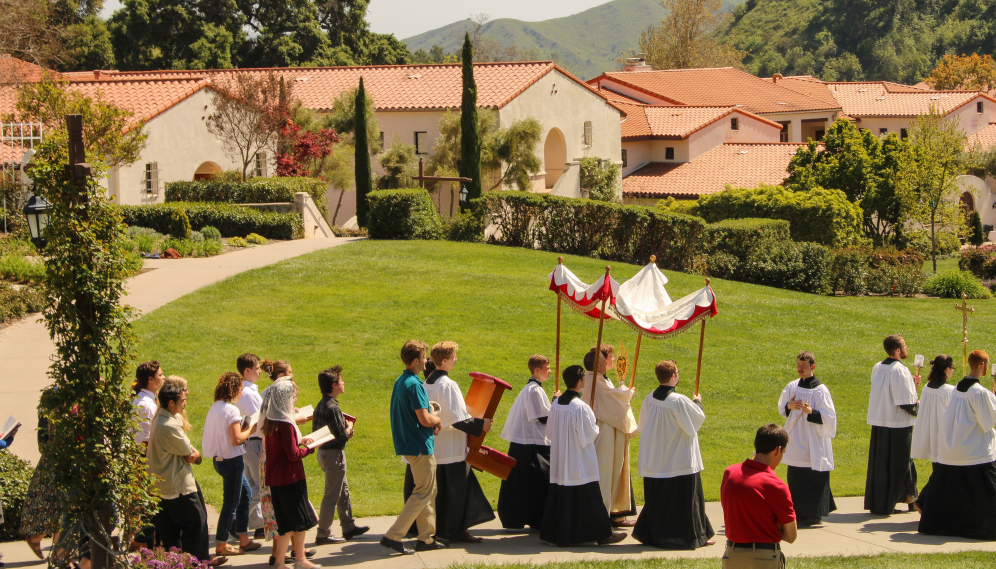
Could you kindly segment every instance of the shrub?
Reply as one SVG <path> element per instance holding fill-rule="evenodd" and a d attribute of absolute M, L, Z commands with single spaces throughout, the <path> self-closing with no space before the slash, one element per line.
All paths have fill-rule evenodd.
<path fill-rule="evenodd" d="M 938 297 L 961 299 L 963 292 L 971 299 L 988 299 L 992 296 L 989 290 L 972 273 L 965 271 L 949 271 L 939 273 L 928 280 L 924 288 L 927 293 Z"/>
<path fill-rule="evenodd" d="M 605 161 L 592 157 L 586 157 L 581 159 L 579 167 L 579 183 L 582 190 L 588 192 L 588 198 L 593 200 L 611 202 L 619 202 L 618 184 L 620 172 L 620 166 L 610 161 Z"/>
<path fill-rule="evenodd" d="M 44 263 L 40 261 L 34 262 L 24 257 L 17 255 L 7 255 L 0 258 L 0 278 L 23 283 L 44 283 L 46 271 Z"/>
<path fill-rule="evenodd" d="M 863 213 L 859 206 L 849 201 L 843 191 L 818 188 L 803 192 L 796 192 L 781 186 L 763 185 L 757 188 L 730 188 L 718 193 L 701 197 L 698 201 L 698 214 L 710 223 L 733 218 L 769 218 L 789 221 L 793 240 L 810 241 L 834 247 L 845 247 L 861 243 Z"/>
<path fill-rule="evenodd" d="M 678 200 L 673 197 L 668 197 L 657 202 L 654 207 L 663 211 L 667 211 L 689 215 L 698 215 L 698 200 L 686 199 Z"/>
<path fill-rule="evenodd" d="M 167 552 L 161 546 L 152 550 L 145 548 L 140 549 L 137 555 L 130 555 L 130 568 L 137 569 L 209 569 L 209 559 L 199 560 L 191 554 L 183 553 L 178 548 L 173 547 Z"/>
<path fill-rule="evenodd" d="M 204 226 L 200 231 L 204 238 L 208 240 L 220 240 L 222 236 L 219 230 L 212 226 Z"/>
<path fill-rule="evenodd" d="M 248 244 L 263 245 L 267 244 L 268 240 L 264 237 L 255 233 L 251 233 L 245 237 Z"/>
<path fill-rule="evenodd" d="M 483 214 L 480 207 L 475 207 L 473 205 L 471 210 L 465 213 L 457 213 L 453 219 L 446 222 L 446 239 L 451 241 L 470 242 L 480 243 L 484 241 L 485 224 Z M 472 200 L 476 202 L 479 200 Z"/>
<path fill-rule="evenodd" d="M 238 237 L 232 237 L 227 240 L 227 244 L 230 246 L 244 248 L 248 246 L 247 242 L 244 238 Z"/>
<path fill-rule="evenodd" d="M 917 250 L 911 249 L 900 251 L 893 249 L 880 249 L 869 252 L 867 259 L 868 270 L 867 275 L 868 290 L 875 293 L 912 295 L 921 292 L 925 279 L 922 271 L 924 259 Z"/>
<path fill-rule="evenodd" d="M 423 189 L 404 189 L 400 190 L 381 190 L 370 192 L 367 196 L 369 210 L 367 226 L 371 239 L 418 239 L 431 240 L 440 238 L 443 224 L 427 191 Z"/>
<path fill-rule="evenodd" d="M 605 252 L 611 245 L 611 234 L 616 225 L 615 212 L 620 206 L 611 203 L 593 200 L 546 196 L 542 213 L 536 225 L 536 234 L 541 250 L 600 258 L 606 258 Z"/>
<path fill-rule="evenodd" d="M 835 252 L 834 262 L 831 273 L 830 284 L 831 293 L 841 291 L 849 295 L 865 295 L 868 291 L 867 251 L 863 249 L 841 249 Z"/>
<path fill-rule="evenodd" d="M 0 452 L 0 478 L 3 482 L 0 486 L 0 503 L 6 523 L 0 524 L 0 541 L 12 541 L 24 538 L 19 535 L 21 512 L 30 480 L 33 475 L 33 470 L 30 464 L 9 452 Z M 22 437 L 29 433 L 21 432 Z"/>
<path fill-rule="evenodd" d="M 169 232 L 170 236 L 176 239 L 187 239 L 191 232 L 191 228 L 189 218 L 183 209 L 176 208 L 171 213 Z"/>
<path fill-rule="evenodd" d="M 220 240 L 208 239 L 210 240 L 205 240 L 196 244 L 197 257 L 208 257 L 220 254 L 222 247 Z"/>
<path fill-rule="evenodd" d="M 190 235 L 189 234 L 189 239 L 197 243 L 203 242 L 204 238 L 203 234 L 199 231 L 192 231 Z"/>
<path fill-rule="evenodd" d="M 616 218 L 611 239 L 611 246 L 607 253 L 607 258 L 637 264 L 648 263 L 650 255 L 656 255 L 658 266 L 665 269 L 687 271 L 692 268 L 694 257 L 706 225 L 701 218 L 680 214 L 660 211 L 653 208 L 638 206 L 613 206 Z"/>
<path fill-rule="evenodd" d="M 803 292 L 818 294 L 828 294 L 830 290 L 830 273 L 833 263 L 833 253 L 829 248 L 816 243 L 784 241 L 775 241 L 766 246 L 756 248 L 743 265 L 742 272 L 747 282 Z"/>
<path fill-rule="evenodd" d="M 295 177 L 254 178 L 244 181 L 237 179 L 232 180 L 216 177 L 211 179 L 194 182 L 184 181 L 172 182 L 165 184 L 165 202 L 217 202 L 233 204 L 294 202 L 294 193 L 305 192 L 309 194 L 323 216 L 328 219 L 328 205 L 326 196 L 327 184 L 317 178 Z"/>
<path fill-rule="evenodd" d="M 972 213 L 972 217 L 970 223 L 970 234 L 968 240 L 971 245 L 980 246 L 986 241 L 986 234 L 985 234 L 979 213 L 976 211 Z"/>
<path fill-rule="evenodd" d="M 986 245 L 979 247 L 968 247 L 960 251 L 959 258 L 959 269 L 970 272 L 982 279 L 996 279 L 996 250 L 996 246 L 992 245 Z"/>
<path fill-rule="evenodd" d="M 937 254 L 940 256 L 947 256 L 960 250 L 961 242 L 953 232 L 947 231 L 937 231 L 935 235 L 937 246 Z M 914 231 L 905 235 L 906 246 L 917 250 L 926 258 L 931 257 L 931 239 L 929 231 Z"/>
<path fill-rule="evenodd" d="M 745 260 L 752 249 L 762 242 L 772 240 L 786 241 L 791 240 L 790 225 L 788 221 L 781 220 L 754 218 L 730 219 L 711 224 L 706 227 L 701 245 L 704 251 L 709 252 L 723 251 L 732 255 L 741 260 Z"/>
<path fill-rule="evenodd" d="M 0 324 L 18 320 L 26 314 L 39 312 L 45 307 L 45 297 L 41 290 L 33 287 L 26 287 L 16 290 L 9 284 L 0 281 Z"/>
<path fill-rule="evenodd" d="M 163 243 L 163 251 L 171 248 L 175 250 L 184 257 L 190 257 L 196 249 L 196 243 L 189 239 L 182 239 L 172 238 Z"/>
<path fill-rule="evenodd" d="M 170 232 L 170 222 L 173 210 L 180 209 L 186 213 L 191 227 L 202 231 L 209 226 L 217 228 L 220 234 L 225 237 L 244 236 L 254 232 L 268 238 L 277 239 L 295 239 L 303 237 L 303 223 L 300 215 L 293 213 L 279 213 L 259 210 L 237 205 L 197 203 L 170 203 L 165 204 L 130 206 L 118 206 L 127 225 L 151 228 L 162 233 Z"/>
<path fill-rule="evenodd" d="M 332 225 L 331 230 L 336 237 L 368 237 L 368 232 L 366 228 L 347 228 L 337 225 Z"/>
<path fill-rule="evenodd" d="M 485 193 L 479 200 L 486 218 L 495 228 L 495 232 L 489 238 L 489 242 L 504 245 L 533 248 L 535 242 L 534 223 L 543 209 L 545 201 L 543 195 L 515 190 L 497 190 Z"/>

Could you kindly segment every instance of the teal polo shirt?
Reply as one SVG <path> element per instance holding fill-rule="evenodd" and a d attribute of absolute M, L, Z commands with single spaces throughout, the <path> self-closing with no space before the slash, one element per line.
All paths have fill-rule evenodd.
<path fill-rule="evenodd" d="M 395 382 L 391 398 L 390 413 L 393 440 L 397 456 L 408 456 L 432 455 L 434 450 L 433 429 L 425 427 L 418 421 L 415 411 L 419 409 L 429 409 L 429 401 L 423 384 L 416 374 L 407 370 Z"/>

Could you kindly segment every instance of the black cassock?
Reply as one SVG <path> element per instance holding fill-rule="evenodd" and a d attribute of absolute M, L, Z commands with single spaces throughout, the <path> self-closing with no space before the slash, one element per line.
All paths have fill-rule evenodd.
<path fill-rule="evenodd" d="M 700 473 L 696 473 L 668 478 L 654 478 L 644 477 L 645 505 L 640 514 L 632 534 L 635 539 L 646 545 L 654 546 L 666 549 L 693 549 L 704 546 L 715 533 L 706 514 L 703 488 Z"/>
<path fill-rule="evenodd" d="M 953 536 L 990 541 L 996 540 L 996 462 L 975 465 L 956 466 L 933 463 L 933 471 L 917 502 L 921 507 L 922 513 L 918 528 L 920 534 Z"/>
<path fill-rule="evenodd" d="M 864 508 L 878 515 L 888 515 L 893 513 L 897 503 L 906 503 L 908 496 L 917 497 L 917 475 L 915 466 L 911 458 L 912 426 L 895 428 L 872 426 L 864 501 Z"/>
<path fill-rule="evenodd" d="M 522 529 L 527 525 L 534 529 L 539 529 L 542 525 L 548 491 L 550 484 L 550 447 L 546 445 L 519 444 L 510 442 L 508 455 L 517 461 L 506 480 L 502 481 L 496 511 L 504 529 Z"/>

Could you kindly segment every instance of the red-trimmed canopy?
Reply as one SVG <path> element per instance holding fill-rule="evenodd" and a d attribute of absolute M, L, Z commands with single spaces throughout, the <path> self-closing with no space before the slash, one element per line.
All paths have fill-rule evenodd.
<path fill-rule="evenodd" d="M 583 282 L 563 264 L 558 264 L 554 270 L 549 276 L 550 281 L 549 290 L 554 291 L 563 298 L 572 309 L 595 320 L 599 320 L 601 316 L 601 301 L 606 300 L 606 318 L 616 318 L 610 307 L 615 305 L 620 285 L 608 275 L 603 275 L 592 285 Z"/>
<path fill-rule="evenodd" d="M 711 288 L 707 286 L 673 303 L 664 286 L 669 281 L 654 263 L 649 263 L 634 276 L 620 285 L 616 301 L 610 308 L 615 318 L 624 322 L 639 332 L 653 338 L 666 338 L 680 333 L 703 318 L 715 316 L 717 312 L 715 295 Z"/>

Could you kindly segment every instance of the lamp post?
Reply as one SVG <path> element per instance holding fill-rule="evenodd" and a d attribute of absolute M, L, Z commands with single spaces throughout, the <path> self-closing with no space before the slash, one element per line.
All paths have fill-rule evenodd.
<path fill-rule="evenodd" d="M 48 218 L 51 205 L 45 198 L 37 195 L 32 195 L 23 209 L 29 228 L 32 243 L 40 250 L 44 248 L 47 242 L 44 236 L 44 232 L 48 224 Z"/>
<path fill-rule="evenodd" d="M 469 192 L 467 188 L 465 183 L 461 183 L 461 189 L 459 193 L 459 200 L 462 207 L 467 203 Z"/>

